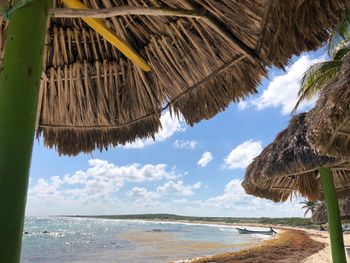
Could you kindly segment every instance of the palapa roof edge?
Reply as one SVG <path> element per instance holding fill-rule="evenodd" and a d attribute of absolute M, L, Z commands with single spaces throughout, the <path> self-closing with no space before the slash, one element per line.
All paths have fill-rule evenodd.
<path fill-rule="evenodd" d="M 242 182 L 242 186 L 244 189 L 246 194 L 253 195 L 257 197 L 266 199 L 271 200 L 274 202 L 282 202 L 286 201 L 290 198 L 292 198 L 293 194 L 294 191 L 290 189 L 284 189 L 286 188 L 280 189 L 272 189 L 272 190 L 267 187 L 262 186 L 264 185 L 259 185 L 253 182 L 254 181 L 243 180 Z"/>
<path fill-rule="evenodd" d="M 305 137 L 307 129 L 306 116 L 306 112 L 293 117 L 290 121 L 288 127 L 277 135 L 274 141 L 265 148 L 260 155 L 255 158 L 251 164 L 247 167 L 245 177 L 242 185 L 246 193 L 273 200 L 278 202 L 287 200 L 289 196 L 296 195 L 301 195 L 306 197 L 310 200 L 317 200 L 323 198 L 323 191 L 319 181 L 318 170 L 319 167 L 328 167 L 332 168 L 334 179 L 339 196 L 348 196 L 350 187 L 350 171 L 348 163 L 331 157 L 323 156 L 319 156 L 311 147 L 307 142 Z"/>
<path fill-rule="evenodd" d="M 152 114 L 147 118 L 130 123 L 123 126 L 122 125 L 114 127 L 110 125 L 97 127 L 51 127 L 39 126 L 36 133 L 37 138 L 44 137 L 44 142 L 46 147 L 56 149 L 58 153 L 71 156 L 75 156 L 82 152 L 89 153 L 97 149 L 101 151 L 106 150 L 110 147 L 130 144 L 136 141 L 136 139 L 144 139 L 151 138 L 155 140 L 154 133 L 161 128 L 160 116 L 157 116 Z"/>
<path fill-rule="evenodd" d="M 309 128 L 307 134 L 307 141 L 321 154 L 325 154 L 337 157 L 348 159 L 350 158 L 350 77 L 350 55 L 347 55 L 340 70 L 339 74 L 326 85 L 321 92 L 313 112 L 309 114 L 307 120 L 309 123 Z"/>
<path fill-rule="evenodd" d="M 294 55 L 299 55 L 305 51 L 311 51 L 323 46 L 324 42 L 328 40 L 329 35 L 339 22 L 345 10 L 349 8 L 350 4 L 349 0 L 343 1 L 323 0 L 308 0 L 299 2 L 291 1 L 280 1 L 274 0 L 269 2 L 272 6 L 271 11 L 265 15 L 270 24 L 265 24 L 266 28 L 261 35 L 260 48 L 271 51 L 266 55 L 272 63 L 277 66 L 283 67 L 288 63 L 290 58 Z M 284 12 L 284 10 L 289 10 L 289 12 Z M 283 41 L 283 39 L 288 39 L 288 41 Z"/>
<path fill-rule="evenodd" d="M 122 38 L 148 62 L 152 69 L 149 73 L 143 72 L 129 61 L 114 48 L 79 19 L 61 18 L 52 18 L 48 34 L 47 49 L 40 111 L 37 135 L 43 135 L 45 145 L 56 148 L 60 154 L 76 155 L 80 152 L 89 152 L 95 149 L 106 149 L 110 146 L 122 145 L 140 138 L 154 137 L 160 127 L 159 119 L 162 111 L 167 108 L 177 116 L 182 116 L 189 125 L 193 125 L 204 119 L 209 119 L 229 106 L 231 102 L 236 102 L 255 92 L 262 78 L 267 74 L 266 66 L 276 65 L 283 68 L 293 55 L 320 47 L 327 38 L 330 30 L 336 26 L 342 14 L 349 5 L 350 0 L 309 0 L 300 2 L 292 1 L 261 0 L 251 1 L 212 1 L 208 0 L 188 1 L 175 0 L 169 1 L 158 1 L 156 6 L 151 0 L 125 2 L 125 5 L 158 8 L 183 9 L 198 9 L 200 16 L 195 18 L 164 16 L 125 15 L 113 18 L 102 19 L 109 29 Z M 108 0 L 82 0 L 86 5 L 95 9 L 123 6 L 122 2 L 112 2 Z M 2 51 L 5 41 L 6 22 L 0 18 L 2 36 L 0 44 Z M 53 5 L 60 8 L 64 6 L 55 0 Z"/>

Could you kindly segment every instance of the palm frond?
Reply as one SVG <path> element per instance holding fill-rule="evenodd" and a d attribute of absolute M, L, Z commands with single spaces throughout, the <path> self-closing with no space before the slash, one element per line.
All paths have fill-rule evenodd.
<path fill-rule="evenodd" d="M 310 210 L 309 207 L 304 213 L 304 217 L 307 215 Z"/>
<path fill-rule="evenodd" d="M 345 43 L 341 45 L 337 48 L 333 54 L 333 55 L 332 59 L 335 60 L 343 60 L 344 57 L 348 54 L 349 54 L 350 48 L 350 42 L 346 43 Z"/>
<path fill-rule="evenodd" d="M 342 64 L 342 60 L 333 60 L 331 61 L 321 62 L 313 65 L 305 72 L 303 77 L 301 81 L 301 85 L 298 94 L 298 100 L 293 110 L 294 113 L 301 103 L 305 100 L 309 100 L 313 98 L 329 81 L 337 75 Z"/>
<path fill-rule="evenodd" d="M 346 10 L 348 11 L 345 13 L 343 18 L 335 30 L 333 30 L 329 39 L 328 44 L 328 50 L 327 50 L 330 57 L 333 57 L 333 54 L 336 48 L 343 42 L 349 42 L 350 40 L 350 10 Z"/>

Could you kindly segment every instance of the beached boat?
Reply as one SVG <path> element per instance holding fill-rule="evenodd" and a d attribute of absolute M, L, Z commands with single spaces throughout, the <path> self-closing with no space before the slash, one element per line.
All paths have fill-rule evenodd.
<path fill-rule="evenodd" d="M 271 228 L 273 227 L 270 227 L 270 229 L 265 231 L 263 230 L 251 230 L 244 228 L 245 229 L 236 227 L 237 231 L 238 229 L 239 234 L 255 234 L 272 235 L 278 233 Z"/>

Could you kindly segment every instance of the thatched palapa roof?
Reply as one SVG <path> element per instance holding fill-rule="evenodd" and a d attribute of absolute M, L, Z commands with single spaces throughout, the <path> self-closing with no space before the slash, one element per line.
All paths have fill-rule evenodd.
<path fill-rule="evenodd" d="M 350 55 L 348 55 L 344 61 L 339 74 L 332 80 L 328 83 L 326 87 L 322 90 L 313 112 L 308 117 L 309 127 L 307 135 L 307 138 L 310 143 L 319 153 L 349 159 L 350 157 Z"/>
<path fill-rule="evenodd" d="M 262 152 L 247 168 L 244 180 L 242 185 L 247 193 L 260 197 L 270 199 L 277 202 L 286 200 L 294 194 L 304 196 L 311 200 L 322 199 L 322 188 L 319 181 L 318 172 L 318 167 L 329 167 L 333 169 L 334 182 L 339 196 L 345 196 L 350 194 L 350 171 L 348 164 L 338 161 L 334 158 L 325 156 L 321 156 L 316 153 L 307 142 L 305 137 L 306 135 L 307 127 L 305 119 L 306 113 L 302 113 L 292 118 L 287 128 L 278 134 L 274 141 L 263 150 Z"/>
<path fill-rule="evenodd" d="M 38 129 L 38 135 L 43 134 L 45 146 L 56 147 L 60 153 L 71 155 L 131 142 L 138 138 L 153 137 L 160 127 L 160 116 L 163 109 L 168 108 L 176 115 L 182 115 L 188 124 L 192 125 L 204 119 L 208 119 L 224 109 L 232 102 L 236 102 L 255 91 L 262 77 L 266 74 L 266 66 L 275 65 L 282 68 L 293 55 L 320 47 L 327 38 L 330 30 L 336 26 L 344 11 L 350 4 L 350 0 L 315 0 L 293 1 L 259 0 L 220 0 L 216 1 L 208 0 L 185 1 L 181 0 L 84 0 L 85 5 L 93 9 L 88 15 L 100 18 L 105 26 L 128 43 L 151 67 L 151 72 L 145 72 L 136 66 L 119 51 L 93 30 L 79 18 L 72 18 L 78 11 L 57 9 L 53 10 L 47 37 L 47 49 L 41 89 Z M 2 19 L 0 50 L 3 50 L 6 27 L 6 22 Z M 61 2 L 54 1 L 54 7 L 59 8 L 65 7 Z M 113 9 L 117 16 L 108 18 L 108 12 Z"/>
<path fill-rule="evenodd" d="M 325 202 L 322 202 L 314 212 L 313 212 L 311 220 L 315 223 L 324 223 L 328 222 L 327 210 L 327 206 Z M 339 205 L 340 215 L 342 220 L 349 219 L 350 219 L 350 199 L 340 199 L 339 201 L 338 199 Z"/>

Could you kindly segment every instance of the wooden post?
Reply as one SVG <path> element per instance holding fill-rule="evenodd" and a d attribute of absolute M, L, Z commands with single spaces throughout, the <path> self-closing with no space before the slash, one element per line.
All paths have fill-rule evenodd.
<path fill-rule="evenodd" d="M 20 256 L 26 198 L 32 149 L 33 143 L 37 109 L 39 84 L 43 66 L 44 47 L 48 15 L 48 8 L 52 6 L 50 0 L 36 0 L 25 5 L 13 13 L 10 19 L 6 37 L 4 56 L 0 69 L 0 263 L 16 263 L 20 261 Z M 14 4 L 19 1 L 15 0 Z"/>
<path fill-rule="evenodd" d="M 328 222 L 331 245 L 333 263 L 346 263 L 346 258 L 343 238 L 341 225 L 340 214 L 337 195 L 333 180 L 331 168 L 319 168 L 321 182 L 323 187 L 325 200 L 327 205 Z"/>

